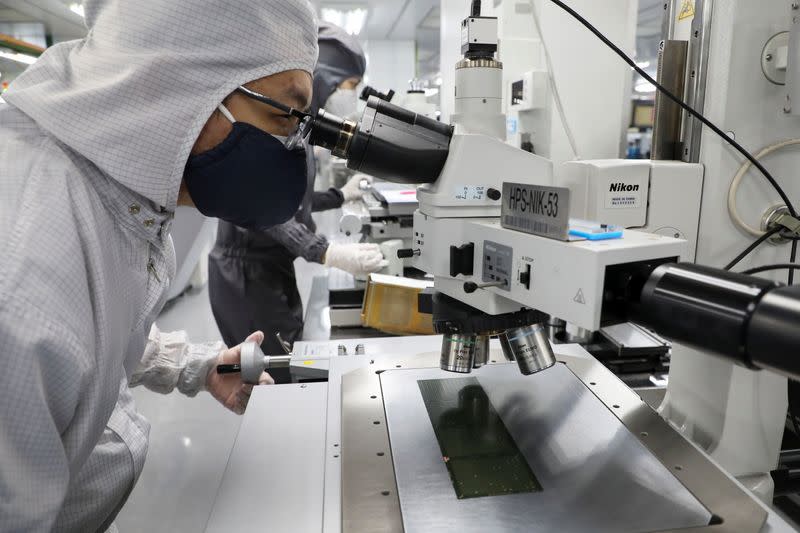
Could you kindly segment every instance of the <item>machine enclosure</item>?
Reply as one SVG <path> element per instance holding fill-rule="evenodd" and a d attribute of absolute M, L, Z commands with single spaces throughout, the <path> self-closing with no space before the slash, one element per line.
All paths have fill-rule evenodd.
<path fill-rule="evenodd" d="M 641 229 L 659 235 L 687 240 L 688 246 L 685 258 L 695 260 L 699 226 L 699 218 L 704 179 L 704 169 L 702 165 L 668 161 L 614 160 L 591 160 L 566 162 L 556 174 L 556 185 L 569 188 L 571 192 L 571 216 L 577 218 L 634 229 Z"/>
<path fill-rule="evenodd" d="M 649 192 L 650 162 L 630 160 L 598 160 L 596 161 L 577 161 L 565 163 L 563 180 L 559 185 L 569 188 L 571 192 L 571 215 L 576 218 L 621 226 L 625 228 L 644 227 L 647 221 L 647 203 Z"/>

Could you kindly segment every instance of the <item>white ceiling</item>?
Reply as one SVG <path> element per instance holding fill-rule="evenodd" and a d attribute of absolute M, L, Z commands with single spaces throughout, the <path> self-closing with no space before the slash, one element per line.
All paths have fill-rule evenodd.
<path fill-rule="evenodd" d="M 439 29 L 440 24 L 439 15 L 440 0 L 363 0 L 359 1 L 337 0 L 311 0 L 318 9 L 323 6 L 344 9 L 356 7 L 364 7 L 369 11 L 364 29 L 358 37 L 363 40 L 411 40 L 416 42 L 418 67 L 418 75 L 425 78 L 432 77 L 439 71 L 440 56 Z"/>
<path fill-rule="evenodd" d="M 439 0 L 364 0 L 360 1 L 336 0 L 311 0 L 317 8 L 321 6 L 330 7 L 339 7 L 344 9 L 352 7 L 367 7 L 368 15 L 364 30 L 360 36 L 364 39 L 415 40 L 419 24 L 424 21 L 432 9 L 439 6 Z"/>
<path fill-rule="evenodd" d="M 439 67 L 439 0 L 311 0 L 316 7 L 325 6 L 345 8 L 352 7 L 367 7 L 368 17 L 360 38 L 367 40 L 414 40 L 417 44 L 419 71 L 423 75 L 435 73 Z M 81 37 L 85 31 L 80 17 L 69 10 L 68 5 L 76 0 L 0 0 L 0 22 L 25 22 L 42 21 L 55 42 Z M 654 64 L 657 58 L 663 12 L 664 0 L 640 0 L 637 54 L 639 60 L 649 60 Z"/>
<path fill-rule="evenodd" d="M 0 0 L 0 22 L 43 22 L 55 42 L 73 39 L 82 37 L 86 30 L 81 17 L 71 11 L 68 7 L 69 2 L 58 0 Z"/>

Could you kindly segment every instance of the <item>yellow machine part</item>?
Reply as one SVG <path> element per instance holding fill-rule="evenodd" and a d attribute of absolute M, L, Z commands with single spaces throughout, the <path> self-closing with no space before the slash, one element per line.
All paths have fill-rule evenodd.
<path fill-rule="evenodd" d="M 419 313 L 417 301 L 418 295 L 425 289 L 433 286 L 433 282 L 376 274 L 371 274 L 368 280 L 362 307 L 361 319 L 363 326 L 375 329 L 392 335 L 434 335 L 432 320 L 432 315 Z"/>

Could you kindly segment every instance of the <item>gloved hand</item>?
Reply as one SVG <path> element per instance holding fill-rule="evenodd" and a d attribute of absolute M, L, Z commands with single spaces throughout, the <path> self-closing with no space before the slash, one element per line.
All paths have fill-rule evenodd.
<path fill-rule="evenodd" d="M 325 265 L 343 270 L 357 276 L 379 271 L 388 265 L 388 261 L 384 260 L 383 256 L 378 245 L 374 244 L 351 243 L 349 244 L 331 244 L 327 249 L 324 260 Z"/>
<path fill-rule="evenodd" d="M 373 182 L 373 178 L 365 174 L 355 174 L 341 189 L 345 202 L 349 202 L 359 200 L 368 192 L 370 186 Z"/>
<path fill-rule="evenodd" d="M 241 362 L 241 345 L 221 352 L 216 361 L 210 368 L 206 380 L 206 389 L 212 396 L 229 409 L 240 415 L 244 413 L 253 389 L 253 385 L 242 383 L 240 374 L 217 374 L 216 367 L 220 364 L 237 364 Z M 264 339 L 264 334 L 259 331 L 250 335 L 245 342 L 255 341 L 260 345 Z M 259 385 L 269 385 L 274 384 L 274 380 L 268 373 L 264 372 L 259 381 Z"/>

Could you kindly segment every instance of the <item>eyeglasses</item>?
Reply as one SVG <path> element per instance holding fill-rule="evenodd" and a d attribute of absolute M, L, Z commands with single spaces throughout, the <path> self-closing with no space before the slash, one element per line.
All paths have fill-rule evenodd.
<path fill-rule="evenodd" d="M 312 115 L 285 105 L 267 96 L 255 92 L 243 86 L 239 86 L 236 90 L 247 97 L 268 105 L 298 119 L 298 125 L 287 137 L 285 145 L 290 150 L 294 150 L 304 145 L 310 135 L 313 128 L 314 120 Z"/>

